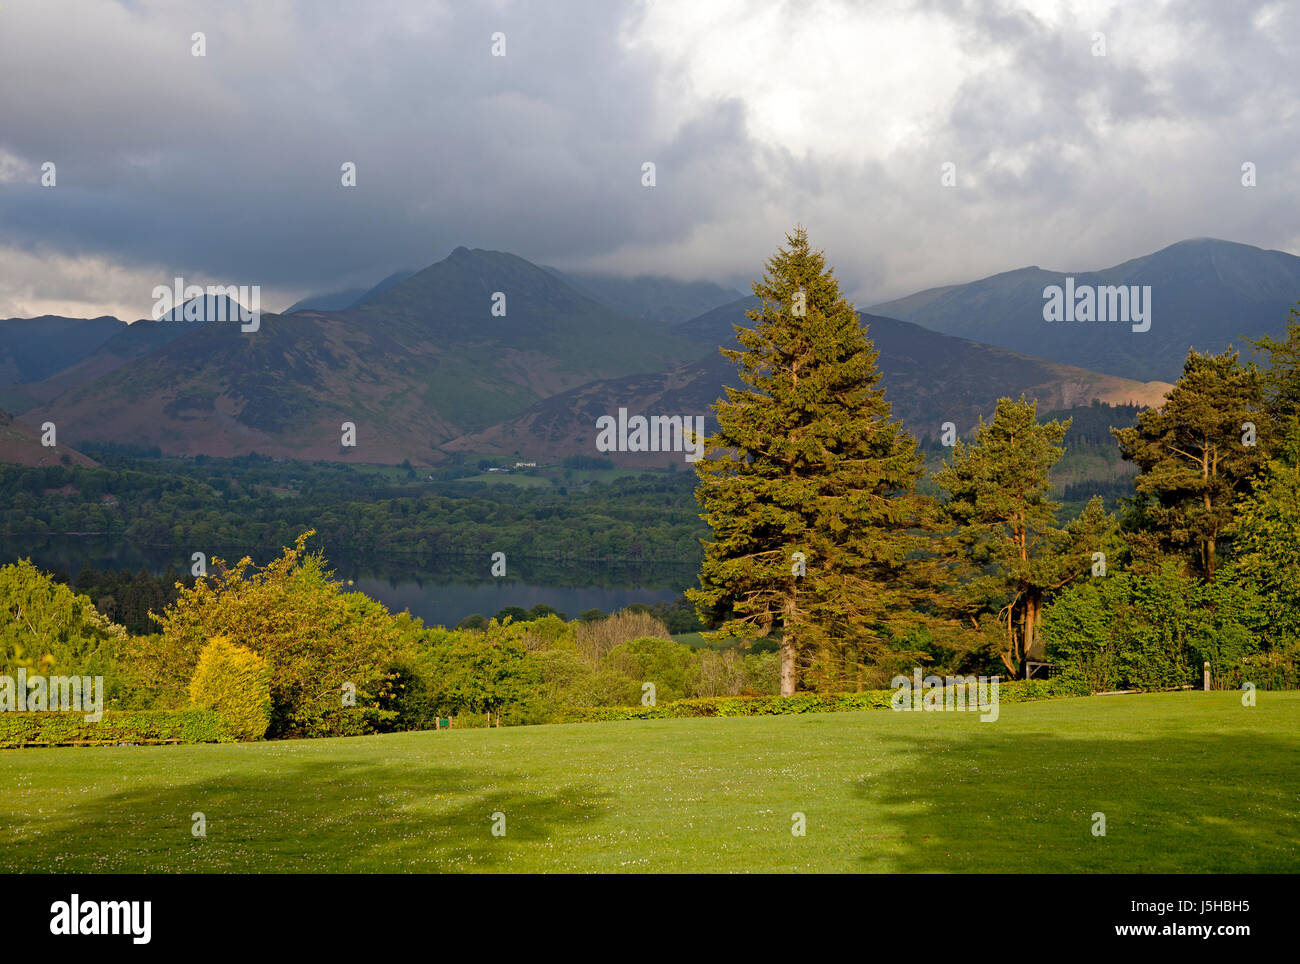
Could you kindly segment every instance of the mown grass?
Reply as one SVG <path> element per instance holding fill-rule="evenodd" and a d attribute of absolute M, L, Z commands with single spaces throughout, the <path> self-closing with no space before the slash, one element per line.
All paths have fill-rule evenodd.
<path fill-rule="evenodd" d="M 376 737 L 234 745 L 0 751 L 0 871 L 186 872 L 499 871 L 1163 872 L 1300 871 L 1300 693 L 1258 693 L 1258 707 L 1247 708 L 1235 692 L 1193 692 L 1005 704 L 997 722 L 982 723 L 976 714 L 867 712 L 784 717 L 671 720 L 400 734 Z M 207 838 L 190 834 L 195 811 L 206 816 Z M 795 812 L 806 815 L 806 837 L 790 833 Z M 1105 813 L 1106 836 L 1093 836 L 1093 813 Z M 505 813 L 506 836 L 491 835 L 496 812 Z"/>

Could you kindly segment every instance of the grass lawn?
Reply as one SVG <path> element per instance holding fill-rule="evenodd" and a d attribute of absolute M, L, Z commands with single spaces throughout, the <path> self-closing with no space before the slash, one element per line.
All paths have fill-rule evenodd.
<path fill-rule="evenodd" d="M 0 871 L 768 871 L 1101 872 L 1300 871 L 1300 693 L 1258 693 L 1258 707 L 1242 708 L 1239 693 L 1189 692 L 1003 704 L 998 722 L 982 723 L 976 714 L 869 712 L 757 718 L 672 720 L 416 733 L 374 737 L 217 746 L 0 750 Z M 191 814 L 206 814 L 207 838 L 191 836 Z M 792 836 L 792 813 L 806 814 L 806 837 Z M 492 813 L 505 813 L 506 837 L 492 836 Z M 1093 813 L 1105 813 L 1106 837 L 1091 834 Z"/>

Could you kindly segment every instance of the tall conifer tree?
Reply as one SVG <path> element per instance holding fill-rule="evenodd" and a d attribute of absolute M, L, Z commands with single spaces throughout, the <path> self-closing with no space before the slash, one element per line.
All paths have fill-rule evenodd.
<path fill-rule="evenodd" d="M 981 420 L 971 444 L 957 442 L 951 458 L 934 477 L 935 484 L 947 493 L 944 511 L 954 530 L 950 541 L 959 581 L 954 595 L 976 624 L 983 613 L 995 613 L 1005 635 L 1000 658 L 1013 677 L 1024 673 L 1026 660 L 1043 657 L 1037 635 L 1043 611 L 1052 595 L 1091 569 L 1097 552 L 1114 559 L 1117 547 L 1113 537 L 1113 523 L 1099 498 L 1094 498 L 1070 525 L 1059 528 L 1055 517 L 1061 505 L 1050 498 L 1050 471 L 1065 452 L 1060 446 L 1071 420 L 1038 423 L 1036 403 L 1021 396 L 1018 401 L 1000 398 L 992 422 Z"/>
<path fill-rule="evenodd" d="M 797 689 L 801 667 L 815 654 L 852 648 L 858 654 L 886 646 L 890 618 L 912 610 L 907 572 L 919 538 L 915 529 L 927 510 L 914 488 L 922 467 L 914 439 L 891 416 L 877 368 L 877 354 L 851 304 L 844 299 L 823 253 L 812 250 L 801 226 L 767 264 L 764 278 L 752 286 L 762 305 L 748 314 L 754 328 L 736 327 L 740 349 L 721 349 L 737 365 L 744 388 L 727 388 L 727 398 L 715 405 L 719 431 L 708 439 L 705 458 L 697 463 L 697 496 L 714 537 L 706 543 L 699 588 L 689 594 L 703 617 L 716 626 L 715 637 L 765 635 L 779 624 L 781 636 L 781 691 L 788 696 Z"/>
<path fill-rule="evenodd" d="M 1126 460 L 1134 462 L 1140 470 L 1136 483 L 1141 521 L 1156 535 L 1159 546 L 1166 551 L 1189 553 L 1200 576 L 1213 579 L 1222 545 L 1232 521 L 1235 501 L 1250 491 L 1250 479 L 1264 467 L 1271 444 L 1261 408 L 1261 384 L 1259 371 L 1239 365 L 1236 352 L 1229 350 L 1217 355 L 1191 350 L 1186 360 L 1184 372 L 1161 408 L 1142 411 L 1135 427 L 1112 431 Z"/>
<path fill-rule="evenodd" d="M 1267 414 L 1270 447 L 1279 452 L 1294 448 L 1300 440 L 1300 311 L 1293 307 L 1289 311 L 1286 333 L 1281 340 L 1268 335 L 1250 342 L 1255 349 L 1268 354 L 1268 365 L 1260 373 L 1262 403 Z"/>

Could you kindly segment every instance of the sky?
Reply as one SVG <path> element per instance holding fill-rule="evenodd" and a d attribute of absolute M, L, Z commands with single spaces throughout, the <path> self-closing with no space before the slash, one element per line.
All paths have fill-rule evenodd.
<path fill-rule="evenodd" d="M 1300 254 L 1300 2 L 1170 2 L 742 2 L 738 0 L 453 2 L 233 0 L 0 0 L 0 318 L 44 315 L 148 317 L 156 284 L 260 284 L 264 310 L 277 310 L 306 295 L 370 285 L 395 270 L 424 268 L 461 245 L 507 251 L 560 269 L 710 280 L 745 290 L 797 222 L 835 267 L 844 289 L 862 307 L 932 286 L 962 282 L 1028 265 L 1078 272 L 1106 267 L 1191 237 L 1215 237 Z M 343 164 L 355 164 L 355 186 L 344 186 Z M 54 185 L 41 184 L 45 164 L 54 164 Z M 1243 165 L 1253 165 L 1255 186 L 1243 185 Z"/>

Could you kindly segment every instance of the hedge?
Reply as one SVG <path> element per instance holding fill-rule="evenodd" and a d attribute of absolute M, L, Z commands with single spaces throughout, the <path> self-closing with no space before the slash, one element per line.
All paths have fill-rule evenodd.
<path fill-rule="evenodd" d="M 895 689 L 844 693 L 801 693 L 793 696 L 721 697 L 685 699 L 654 706 L 568 708 L 559 712 L 553 722 L 600 722 L 624 720 L 705 717 L 731 717 L 855 711 L 890 708 Z M 1087 695 L 1087 688 L 1070 682 L 1033 680 L 1029 681 L 999 681 L 999 703 Z"/>
<path fill-rule="evenodd" d="M 1244 683 L 1250 682 L 1259 690 L 1277 690 L 1300 689 L 1300 642 L 1293 641 L 1288 644 L 1279 646 L 1270 651 L 1246 655 L 1235 663 L 1225 667 L 1211 666 L 1212 687 L 1219 689 L 1241 689 Z"/>
<path fill-rule="evenodd" d="M 234 738 L 229 726 L 215 711 L 187 709 L 181 710 L 105 711 L 100 722 L 87 722 L 82 712 L 0 712 L 0 746 L 83 744 L 92 745 L 133 744 L 231 742 Z"/>

